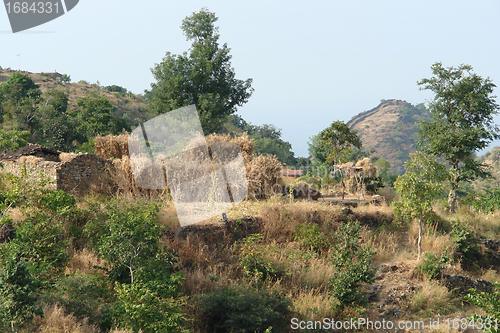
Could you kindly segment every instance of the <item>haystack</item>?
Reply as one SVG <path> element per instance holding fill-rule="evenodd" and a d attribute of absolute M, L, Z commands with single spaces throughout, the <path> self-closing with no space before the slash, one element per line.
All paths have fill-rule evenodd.
<path fill-rule="evenodd" d="M 95 139 L 94 147 L 96 155 L 102 158 L 107 159 L 115 158 L 120 159 L 124 156 L 129 156 L 128 141 L 129 134 L 125 133 L 117 136 L 113 135 L 109 135 L 105 136 L 98 135 Z"/>
<path fill-rule="evenodd" d="M 241 137 L 233 137 L 228 134 L 212 134 L 206 137 L 209 148 L 213 142 L 226 142 L 235 144 L 240 148 L 247 175 L 248 197 L 256 199 L 263 199 L 273 195 L 273 186 L 280 183 L 282 164 L 275 156 L 267 155 L 254 155 L 253 139 L 249 139 L 245 132 Z M 129 133 L 116 136 L 112 135 L 98 136 L 95 141 L 95 151 L 98 156 L 104 158 L 116 158 L 113 162 L 113 168 L 110 172 L 113 181 L 121 192 L 144 196 L 151 196 L 162 195 L 166 191 L 152 190 L 146 190 L 138 187 L 135 181 L 130 163 L 128 143 Z M 174 175 L 177 180 L 197 179 L 201 170 L 192 162 L 206 160 L 208 150 L 201 148 L 199 149 L 189 149 L 176 160 L 169 160 L 169 165 L 167 179 Z M 147 163 L 144 163 L 144 173 L 137 169 L 138 176 L 149 174 Z M 188 144 L 188 147 L 199 147 L 199 138 L 195 138 L 192 144 Z M 231 168 L 231 164 L 224 168 Z"/>

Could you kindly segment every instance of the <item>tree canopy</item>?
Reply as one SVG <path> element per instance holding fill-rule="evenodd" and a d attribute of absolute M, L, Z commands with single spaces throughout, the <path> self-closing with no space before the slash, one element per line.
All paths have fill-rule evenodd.
<path fill-rule="evenodd" d="M 188 105 L 195 104 L 204 130 L 206 134 L 214 132 L 220 129 L 227 116 L 236 112 L 238 106 L 241 106 L 247 102 L 253 91 L 251 84 L 253 79 L 241 80 L 235 78 L 235 72 L 231 65 L 231 59 L 230 50 L 226 43 L 219 45 L 219 36 L 218 27 L 214 25 L 218 18 L 215 14 L 204 8 L 183 19 L 181 28 L 188 41 L 193 41 L 189 51 L 179 55 L 172 54 L 168 51 L 161 64 L 156 64 L 152 71 L 157 83 L 152 84 L 149 108 L 153 115 L 161 114 Z"/>
<path fill-rule="evenodd" d="M 362 145 L 361 141 L 357 133 L 351 130 L 348 125 L 341 121 L 335 121 L 330 126 L 319 133 L 317 137 L 317 148 L 320 152 L 323 151 L 325 155 L 325 161 L 329 163 L 346 162 L 350 154 L 354 148 L 361 149 Z"/>
<path fill-rule="evenodd" d="M 428 105 L 431 113 L 431 121 L 421 123 L 419 132 L 420 136 L 419 144 L 425 152 L 444 159 L 449 163 L 452 171 L 451 180 L 451 189 L 449 195 L 449 210 L 454 212 L 456 197 L 455 193 L 461 181 L 470 181 L 478 177 L 485 177 L 489 175 L 484 164 L 475 159 L 475 153 L 481 150 L 494 140 L 500 138 L 499 129 L 493 122 L 493 116 L 498 114 L 499 108 L 492 93 L 495 86 L 489 77 L 485 79 L 474 73 L 470 65 L 461 65 L 457 68 L 450 67 L 446 68 L 439 62 L 432 65 L 433 78 L 420 80 L 418 83 L 423 90 L 431 90 L 435 95 L 434 100 Z"/>
<path fill-rule="evenodd" d="M 443 188 L 443 182 L 447 177 L 446 167 L 442 164 L 437 162 L 434 157 L 430 157 L 421 152 L 410 154 L 410 160 L 406 161 L 405 166 L 406 172 L 401 176 L 399 176 L 394 184 L 395 189 L 402 199 L 395 203 L 395 215 L 411 219 L 418 219 L 419 225 L 418 254 L 419 258 L 421 254 L 422 224 L 432 211 L 432 203 L 442 194 Z"/>

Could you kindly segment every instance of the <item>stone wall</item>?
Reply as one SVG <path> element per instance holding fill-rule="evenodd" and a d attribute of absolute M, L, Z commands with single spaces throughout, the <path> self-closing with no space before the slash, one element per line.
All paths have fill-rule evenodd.
<path fill-rule="evenodd" d="M 22 157 L 18 160 L 12 161 L 7 161 L 1 160 L 0 162 L 3 166 L 3 169 L 0 169 L 2 171 L 5 173 L 11 173 L 16 176 L 22 176 L 24 166 L 26 172 L 30 177 L 40 181 L 40 173 L 46 175 L 51 182 L 50 188 L 57 189 L 57 165 L 61 163 L 52 161 L 48 161 L 37 157 L 29 156 L 27 157 Z"/>
<path fill-rule="evenodd" d="M 61 189 L 71 194 L 78 195 L 84 194 L 90 188 L 106 191 L 111 190 L 113 186 L 110 181 L 110 176 L 109 171 L 112 164 L 112 160 L 103 159 L 93 154 L 81 153 L 77 154 L 62 154 L 56 159 L 51 155 L 44 156 L 39 154 L 27 156 L 22 156 L 15 159 L 5 160 L 0 160 L 3 165 L 3 173 L 9 172 L 17 176 L 22 176 L 24 166 L 30 177 L 34 179 L 39 179 L 39 173 L 46 174 L 51 182 L 50 188 L 55 189 Z"/>
<path fill-rule="evenodd" d="M 103 159 L 93 154 L 83 154 L 76 154 L 69 160 L 61 162 L 56 168 L 57 188 L 70 193 L 79 194 L 83 193 L 91 187 L 98 188 L 102 190 L 110 189 L 111 185 L 109 180 L 110 178 L 108 169 L 112 164 L 111 160 Z"/>

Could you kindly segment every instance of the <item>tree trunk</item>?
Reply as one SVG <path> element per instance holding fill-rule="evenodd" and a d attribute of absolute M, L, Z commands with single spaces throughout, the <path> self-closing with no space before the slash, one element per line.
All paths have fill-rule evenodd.
<path fill-rule="evenodd" d="M 450 213 L 455 213 L 456 207 L 456 192 L 453 186 L 449 193 L 448 198 L 448 206 Z"/>
<path fill-rule="evenodd" d="M 421 256 L 422 250 L 421 244 L 422 242 L 422 213 L 420 214 L 419 223 L 419 227 L 418 244 L 418 259 L 419 261 Z"/>
<path fill-rule="evenodd" d="M 461 178 L 459 174 L 458 173 L 458 164 L 454 164 L 452 165 L 453 175 L 453 179 L 451 182 L 451 188 L 448 197 L 448 208 L 450 213 L 455 213 L 456 209 L 456 190 L 458 189 Z"/>

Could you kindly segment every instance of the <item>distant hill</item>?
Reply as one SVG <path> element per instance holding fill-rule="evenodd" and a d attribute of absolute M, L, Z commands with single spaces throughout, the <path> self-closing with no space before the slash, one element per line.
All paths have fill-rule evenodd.
<path fill-rule="evenodd" d="M 478 157 L 478 160 L 484 163 L 490 167 L 489 171 L 490 171 L 493 177 L 488 179 L 481 179 L 477 180 L 472 183 L 473 187 L 476 191 L 481 192 L 482 190 L 498 188 L 500 187 L 500 147 L 497 146 L 482 156 Z"/>
<path fill-rule="evenodd" d="M 430 119 L 430 114 L 422 103 L 415 106 L 405 101 L 392 99 L 389 100 L 384 100 L 376 107 L 368 111 L 363 112 L 353 117 L 347 124 L 352 129 L 356 130 L 362 142 L 364 148 L 372 148 L 377 151 L 373 155 L 385 158 L 391 165 L 391 172 L 401 174 L 404 170 L 404 162 L 408 159 L 408 155 L 416 151 L 415 145 L 418 140 L 417 131 L 417 124 L 421 121 Z"/>
<path fill-rule="evenodd" d="M 61 90 L 67 93 L 69 97 L 69 107 L 74 110 L 77 106 L 76 102 L 79 98 L 86 97 L 88 93 L 95 91 L 108 98 L 111 103 L 115 108 L 115 115 L 122 117 L 129 118 L 131 123 L 139 123 L 134 119 L 145 119 L 146 104 L 142 95 L 137 95 L 127 91 L 123 87 L 121 92 L 108 91 L 105 87 L 100 86 L 95 83 L 91 84 L 81 80 L 77 83 L 63 83 L 62 80 L 63 75 L 57 72 L 51 73 L 33 73 L 25 71 L 17 71 L 9 69 L 0 69 L 0 84 L 7 82 L 10 76 L 17 72 L 27 73 L 31 76 L 34 82 L 40 86 L 42 93 L 46 93 L 49 89 L 56 89 Z"/>

